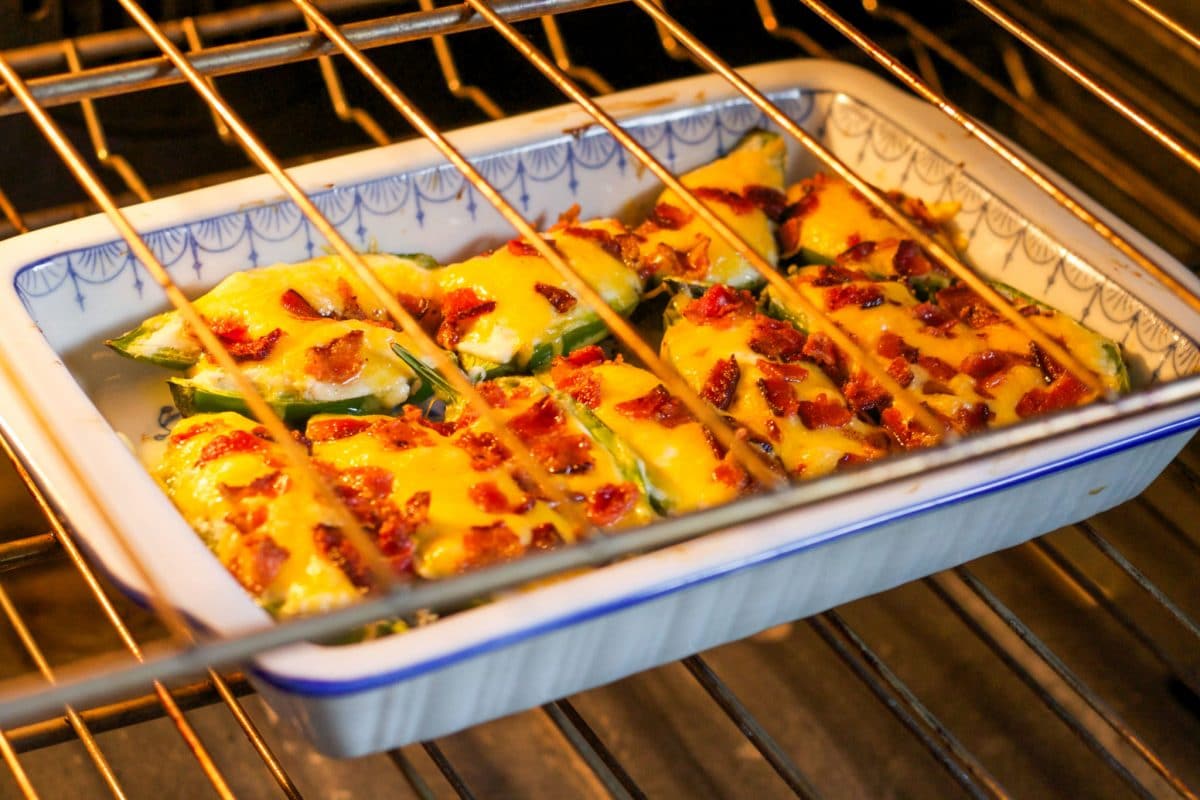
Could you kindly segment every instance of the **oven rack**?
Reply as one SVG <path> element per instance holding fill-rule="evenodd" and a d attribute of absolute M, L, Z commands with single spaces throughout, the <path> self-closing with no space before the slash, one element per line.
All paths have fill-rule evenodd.
<path fill-rule="evenodd" d="M 1018 674 L 1040 688 L 1039 695 L 1136 793 L 1154 797 L 1166 785 L 1182 796 L 1194 796 L 1180 777 L 1145 748 L 1140 759 L 1133 755 L 1145 747 L 1141 739 L 1108 711 L 1102 700 L 1063 665 L 971 570 L 959 569 L 930 578 L 928 587 Z M 926 709 L 846 621 L 834 611 L 810 620 L 811 627 L 890 708 L 967 792 L 975 796 L 1002 796 L 1007 792 L 975 757 Z M 58 741 L 91 725 L 100 731 L 149 713 L 155 702 L 161 702 L 185 736 L 189 736 L 183 707 L 213 699 L 213 691 L 202 683 L 180 689 L 180 701 L 168 700 L 163 692 L 86 712 L 77 718 L 7 730 L 8 740 L 17 751 Z M 745 733 L 792 790 L 804 797 L 816 794 L 809 781 L 773 739 L 703 661 L 695 657 L 684 664 Z M 1194 666 L 1181 660 L 1106 596 L 1092 577 L 1047 540 L 1030 546 L 1041 558 L 1048 559 L 1077 590 L 1084 593 L 1154 652 L 1185 686 L 1195 687 Z M 548 715 L 613 796 L 638 796 L 641 792 L 590 725 L 568 701 L 545 708 Z M 77 551 L 68 532 L 52 517 L 53 532 L 5 543 L 0 549 L 0 562 L 5 570 L 49 557 L 61 547 L 100 598 L 104 592 Z M 929 29 L 894 9 L 870 9 L 900 25 L 914 44 L 917 63 L 929 85 L 940 84 L 930 53 L 945 57 L 955 68 L 972 64 Z M 1093 525 L 1083 524 L 1082 535 L 1148 593 L 1191 638 L 1200 634 L 1187 610 L 1171 602 L 1169 594 L 1148 581 Z M 65 93 L 51 102 L 89 101 L 108 95 L 99 89 L 102 70 L 83 70 L 71 55 L 86 52 L 83 39 L 77 47 L 63 49 L 71 71 L 40 83 L 42 87 L 73 86 L 74 95 Z M 997 628 L 1012 630 L 1039 661 L 1058 672 L 1057 682 L 1067 682 L 1093 712 L 1074 713 L 1059 702 L 1047 685 L 1057 681 L 1021 664 L 1030 659 L 1017 642 L 1005 642 Z M 134 196 L 150 195 L 130 164 L 107 150 L 97 114 L 84 108 L 99 161 L 113 166 Z M 1047 105 L 1018 80 L 1010 90 L 981 72 L 985 88 L 1023 116 L 1045 120 L 1036 109 Z M 767 33 L 787 37 L 813 52 L 825 49 L 808 35 L 780 25 L 769 2 L 758 0 L 753 4 Z M 379 126 L 346 104 L 333 70 L 324 70 L 338 116 L 358 123 L 369 138 L 378 141 Z M 450 90 L 487 110 L 489 102 L 479 89 L 462 85 L 453 68 L 453 52 L 446 47 L 438 56 Z M 1171 522 L 1173 511 L 1138 499 L 1161 529 L 1188 545 L 1195 556 L 1195 535 Z M 291 784 L 246 717 L 239 721 L 286 794 Z M 208 681 L 238 717 L 235 695 L 246 687 L 236 676 L 230 682 L 211 672 Z M 465 782 L 432 743 L 425 750 L 461 796 L 470 796 Z M 254 54 L 237 65 L 240 70 L 269 65 L 267 40 L 237 46 Z M 0 602 L 35 660 L 36 645 L 20 615 L 0 594 Z M 214 786 L 228 785 L 196 738 L 189 743 Z M 1189 212 L 1185 204 L 1168 197 L 1153 207 L 1164 219 L 1185 220 Z M 530 14 L 610 4 L 546 2 L 524 4 L 524 13 Z M 450 33 L 463 27 L 461 9 L 443 13 L 440 30 Z M 200 20 L 176 28 L 199 50 L 197 32 L 208 29 Z M 1084 149 L 1098 165 L 1114 163 L 1099 141 Z M 5 202 L 3 211 L 15 231 L 28 226 L 17 210 Z M 1173 467 L 1183 481 L 1197 482 L 1197 474 L 1184 458 Z M 1109 730 L 1116 730 L 1121 741 L 1113 746 L 1110 734 L 1099 734 L 1095 714 L 1109 717 Z M 679 57 L 682 45 L 667 33 L 662 38 L 667 53 Z M 104 609 L 114 626 L 128 636 L 128 628 L 110 605 Z M 294 34 L 296 53 L 311 46 L 313 34 Z M 582 79 L 579 67 L 570 64 L 560 37 L 556 61 L 569 64 Z M 15 776 L 23 774 L 15 753 L 6 755 Z M 132 81 L 121 89 L 132 91 L 156 84 Z M 593 72 L 587 82 L 607 86 L 602 76 Z M 411 773 L 400 753 L 393 755 L 407 775 Z M 54 88 L 47 88 L 42 97 L 53 98 Z M 386 23 L 366 22 L 361 25 L 383 27 Z M 210 76 L 226 74 L 214 66 Z M 413 789 L 422 795 L 419 780 Z M 1164 127 L 1160 132 L 1174 139 Z"/>

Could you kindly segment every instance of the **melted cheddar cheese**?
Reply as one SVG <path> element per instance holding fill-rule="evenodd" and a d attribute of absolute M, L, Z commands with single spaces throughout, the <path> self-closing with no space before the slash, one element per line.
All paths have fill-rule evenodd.
<path fill-rule="evenodd" d="M 439 343 L 462 354 L 523 370 L 540 347 L 562 352 L 562 340 L 578 329 L 590 326 L 592 334 L 572 345 L 591 343 L 608 334 L 593 311 L 567 290 L 559 273 L 528 244 L 517 239 L 493 251 L 437 271 L 440 288 L 448 302 L 444 312 L 448 318 L 439 331 Z M 605 245 L 626 231 L 616 220 L 594 220 L 548 231 L 544 235 L 603 300 L 620 313 L 629 313 L 640 300 L 643 280 Z M 460 305 L 465 315 L 454 329 L 456 312 Z"/>
<path fill-rule="evenodd" d="M 680 178 L 684 186 L 698 193 L 700 199 L 773 266 L 778 259 L 774 222 L 764 208 L 764 201 L 774 193 L 781 204 L 784 185 L 784 145 L 781 136 L 756 131 L 728 154 L 687 173 Z M 674 278 L 694 284 L 724 283 L 740 287 L 755 287 L 764 280 L 749 262 L 691 211 L 675 193 L 668 190 L 660 194 L 649 220 L 637 230 L 643 238 L 642 253 L 647 266 L 658 278 Z"/>
<path fill-rule="evenodd" d="M 758 438 L 760 445 L 777 454 L 787 471 L 795 477 L 810 478 L 830 473 L 844 464 L 873 460 L 887 452 L 887 435 L 879 428 L 859 419 L 850 411 L 838 387 L 817 364 L 795 351 L 782 358 L 763 355 L 775 349 L 759 340 L 765 330 L 769 336 L 782 323 L 755 312 L 748 294 L 737 299 L 740 307 L 708 319 L 700 310 L 707 298 L 730 289 L 715 286 L 699 301 L 678 297 L 661 343 L 662 356 L 675 366 L 694 389 Z M 714 379 L 733 358 L 736 364 L 735 377 L 719 382 L 725 385 L 714 392 Z"/>
<path fill-rule="evenodd" d="M 645 465 L 649 480 L 649 491 L 659 506 L 673 513 L 683 513 L 728 502 L 738 497 L 744 475 L 740 469 L 718 455 L 716 444 L 651 372 L 621 361 L 605 361 L 596 347 L 597 356 L 587 362 L 575 355 L 572 360 L 560 359 L 544 379 L 588 409 L 620 440 L 627 444 Z"/>
<path fill-rule="evenodd" d="M 150 467 L 151 473 L 190 524 L 219 559 L 259 603 L 282 617 L 323 611 L 349 603 L 361 596 L 361 591 L 319 547 L 316 536 L 319 526 L 333 525 L 337 517 L 310 492 L 300 488 L 309 484 L 292 468 L 284 464 L 279 448 L 267 439 L 260 425 L 236 413 L 197 415 L 180 421 L 168 436 L 162 453 Z"/>

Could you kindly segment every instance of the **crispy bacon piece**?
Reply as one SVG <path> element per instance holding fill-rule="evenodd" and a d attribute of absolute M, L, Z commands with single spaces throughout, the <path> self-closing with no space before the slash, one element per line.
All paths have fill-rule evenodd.
<path fill-rule="evenodd" d="M 246 590 L 255 596 L 260 595 L 275 578 L 289 557 L 289 551 L 276 543 L 269 535 L 259 533 L 246 536 L 242 543 L 242 548 L 231 561 L 229 569 Z"/>
<path fill-rule="evenodd" d="M 894 406 L 884 410 L 881 415 L 882 424 L 905 449 L 913 449 L 923 447 L 933 443 L 933 437 L 914 420 L 906 420 L 902 412 Z"/>
<path fill-rule="evenodd" d="M 531 540 L 528 549 L 533 550 L 552 550 L 564 544 L 564 540 L 554 524 L 547 522 L 535 526 L 531 531 Z"/>
<path fill-rule="evenodd" d="M 493 408 L 502 409 L 508 407 L 509 403 L 509 399 L 507 394 L 504 389 L 493 381 L 487 381 L 479 383 L 475 387 L 476 390 L 488 405 Z"/>
<path fill-rule="evenodd" d="M 702 325 L 706 324 L 727 325 L 730 320 L 753 311 L 755 302 L 753 295 L 745 290 L 739 290 L 723 284 L 718 284 L 708 288 L 703 295 L 685 306 L 682 311 L 684 317 L 695 324 Z"/>
<path fill-rule="evenodd" d="M 403 418 L 391 418 L 380 420 L 373 424 L 371 434 L 390 448 L 400 450 L 416 447 L 433 445 L 432 439 L 428 433 L 414 425 L 414 420 L 407 416 Z"/>
<path fill-rule="evenodd" d="M 354 586 L 363 589 L 369 588 L 372 584 L 370 572 L 364 559 L 345 537 L 339 527 L 320 523 L 314 527 L 314 542 L 318 552 L 342 571 Z"/>
<path fill-rule="evenodd" d="M 848 376 L 845 356 L 840 349 L 826 333 L 816 332 L 808 336 L 803 348 L 803 355 L 817 363 L 831 380 L 840 385 Z"/>
<path fill-rule="evenodd" d="M 688 274 L 689 267 L 685 254 L 663 243 L 658 243 L 653 253 L 643 262 L 643 270 L 639 273 L 644 279 L 654 275 L 667 275 L 676 276 Z"/>
<path fill-rule="evenodd" d="M 225 521 L 235 528 L 244 536 L 249 535 L 263 526 L 267 521 L 269 513 L 267 505 L 259 504 L 249 508 L 242 507 L 225 515 Z"/>
<path fill-rule="evenodd" d="M 236 429 L 215 437 L 202 448 L 200 455 L 194 466 L 199 467 L 209 462 L 227 455 L 238 453 L 256 453 L 269 455 L 268 442 L 262 438 L 242 429 Z M 268 458 L 268 463 L 273 463 L 276 459 Z"/>
<path fill-rule="evenodd" d="M 756 209 L 755 204 L 747 198 L 741 194 L 727 189 L 707 187 L 699 187 L 691 190 L 696 197 L 706 202 L 717 202 L 726 206 L 737 215 L 744 215 Z"/>
<path fill-rule="evenodd" d="M 786 254 L 794 253 L 799 247 L 802 226 L 805 218 L 815 211 L 819 204 L 819 195 L 811 191 L 796 202 L 789 205 L 785 208 L 781 216 L 777 233 L 777 239 L 782 252 Z"/>
<path fill-rule="evenodd" d="M 571 434 L 564 432 L 557 432 L 539 436 L 530 443 L 530 453 L 552 474 L 574 475 L 588 473 L 596 464 L 590 454 L 592 443 L 588 436 Z"/>
<path fill-rule="evenodd" d="M 648 393 L 639 397 L 619 403 L 615 407 L 618 412 L 635 419 L 652 419 L 664 427 L 673 428 L 690 421 L 692 418 L 685 405 L 677 398 L 670 394 L 662 384 L 658 384 Z"/>
<path fill-rule="evenodd" d="M 220 482 L 219 487 L 224 497 L 232 502 L 236 503 L 247 498 L 260 497 L 271 499 L 276 498 L 288 490 L 290 483 L 288 476 L 279 470 L 276 470 L 253 479 L 249 484 L 236 486 Z"/>
<path fill-rule="evenodd" d="M 465 331 L 476 318 L 494 311 L 497 303 L 493 300 L 482 300 L 472 289 L 464 287 L 452 290 L 444 296 L 442 304 L 442 318 L 436 337 L 439 344 L 448 349 L 452 349 L 460 340 Z"/>
<path fill-rule="evenodd" d="M 723 460 L 713 469 L 712 478 L 717 481 L 740 491 L 747 489 L 752 484 L 749 475 L 742 467 L 729 460 Z"/>
<path fill-rule="evenodd" d="M 701 233 L 697 233 L 692 244 L 682 253 L 685 266 L 685 276 L 701 279 L 706 275 L 710 265 L 709 250 L 711 238 Z"/>
<path fill-rule="evenodd" d="M 782 218 L 787 205 L 787 199 L 784 193 L 774 188 L 755 184 L 743 187 L 743 195 L 746 200 L 761 210 L 772 221 L 778 223 Z"/>
<path fill-rule="evenodd" d="M 261 361 L 267 358 L 273 350 L 278 341 L 284 334 L 281 329 L 275 328 L 266 335 L 253 339 L 244 339 L 240 341 L 226 338 L 219 333 L 226 348 L 235 361 L 241 362 L 250 361 Z"/>
<path fill-rule="evenodd" d="M 795 361 L 801 358 L 804 352 L 807 337 L 787 322 L 762 315 L 755 315 L 753 329 L 748 343 L 751 350 L 769 359 L 785 362 Z"/>
<path fill-rule="evenodd" d="M 731 355 L 728 359 L 720 359 L 713 366 L 700 393 L 701 397 L 722 411 L 728 410 L 734 399 L 741 374 L 740 368 L 736 361 L 736 357 Z"/>
<path fill-rule="evenodd" d="M 809 370 L 800 364 L 792 363 L 779 363 L 761 359 L 757 361 L 758 368 L 769 378 L 777 378 L 792 383 L 800 383 L 806 380 L 809 374 Z"/>
<path fill-rule="evenodd" d="M 589 408 L 594 409 L 598 407 L 602 398 L 602 393 L 600 381 L 596 376 L 585 370 L 574 370 L 564 374 L 560 371 L 557 377 L 552 369 L 552 376 L 555 380 L 556 388 L 565 392 L 577 402 Z"/>
<path fill-rule="evenodd" d="M 509 420 L 508 425 L 522 440 L 527 442 L 555 431 L 564 425 L 565 419 L 564 412 L 548 394 L 539 399 L 526 410 Z"/>
<path fill-rule="evenodd" d="M 417 321 L 421 324 L 422 328 L 431 333 L 435 332 L 440 318 L 434 303 L 428 298 L 398 291 L 395 296 L 400 305 Z"/>
<path fill-rule="evenodd" d="M 490 514 L 506 513 L 510 507 L 508 499 L 495 483 L 491 481 L 482 481 L 471 486 L 468 491 L 468 495 L 472 502 L 483 511 Z"/>
<path fill-rule="evenodd" d="M 843 392 L 849 406 L 856 413 L 872 415 L 891 405 L 892 401 L 891 395 L 865 372 L 861 371 L 843 385 Z"/>
<path fill-rule="evenodd" d="M 635 507 L 639 496 L 637 488 L 633 483 L 623 482 L 618 484 L 605 484 L 592 491 L 587 500 L 587 516 L 592 523 L 598 526 L 607 526 L 617 522 Z"/>
<path fill-rule="evenodd" d="M 788 417 L 798 412 L 798 401 L 791 386 L 786 380 L 776 377 L 762 377 L 755 382 L 757 386 L 773 415 L 777 417 Z"/>
<path fill-rule="evenodd" d="M 799 401 L 797 410 L 800 418 L 805 427 L 812 430 L 833 427 L 842 427 L 852 419 L 851 411 L 839 403 L 831 399 L 824 393 L 820 393 L 811 401 Z"/>
<path fill-rule="evenodd" d="M 529 257 L 541 257 L 535 246 L 520 238 L 516 238 L 508 241 L 506 247 L 509 253 L 516 256 Z"/>
<path fill-rule="evenodd" d="M 473 526 L 465 533 L 463 544 L 466 554 L 464 569 L 476 568 L 518 558 L 524 550 L 519 538 L 504 521 L 499 520 L 489 525 Z"/>
<path fill-rule="evenodd" d="M 874 241 L 860 241 L 853 244 L 835 258 L 838 266 L 865 261 L 875 252 L 877 245 Z"/>
<path fill-rule="evenodd" d="M 938 304 L 950 314 L 956 317 L 973 329 L 983 328 L 1003 321 L 1001 314 L 990 306 L 983 298 L 967 286 L 958 285 L 945 288 L 937 293 Z"/>
<path fill-rule="evenodd" d="M 1045 381 L 1048 385 L 1065 373 L 1064 367 L 1051 357 L 1035 342 L 1030 342 L 1030 350 L 1032 363 L 1042 372 Z"/>
<path fill-rule="evenodd" d="M 884 331 L 880 336 L 876 346 L 876 352 L 881 356 L 892 359 L 901 358 L 905 361 L 912 363 L 918 359 L 919 355 L 917 348 L 911 346 L 900 336 L 892 331 Z"/>
<path fill-rule="evenodd" d="M 903 387 L 907 388 L 913 381 L 914 375 L 909 366 L 909 362 L 904 357 L 897 357 L 892 359 L 887 368 L 887 373 Z"/>
<path fill-rule="evenodd" d="M 994 416 L 989 406 L 983 402 L 964 404 L 956 410 L 951 423 L 956 430 L 967 433 L 986 428 L 989 420 Z"/>
<path fill-rule="evenodd" d="M 1017 363 L 1017 359 L 1011 353 L 989 349 L 981 352 L 971 354 L 964 358 L 960 365 L 960 370 L 976 380 L 981 380 L 1005 371 Z"/>
<path fill-rule="evenodd" d="M 658 229 L 669 230 L 678 230 L 684 227 L 691 221 L 693 214 L 670 204 L 660 203 L 654 207 L 646 221 Z"/>
<path fill-rule="evenodd" d="M 1033 389 L 1026 393 L 1018 402 L 1015 410 L 1018 415 L 1023 418 L 1075 406 L 1088 396 L 1089 391 L 1086 385 L 1069 373 L 1064 372 L 1055 380 L 1048 389 Z"/>
<path fill-rule="evenodd" d="M 933 270 L 933 265 L 924 252 L 914 241 L 906 239 L 900 242 L 893 257 L 893 267 L 897 274 L 905 277 L 909 277 L 927 274 Z"/>
<path fill-rule="evenodd" d="M 926 355 L 922 355 L 918 357 L 917 363 L 927 371 L 932 379 L 939 381 L 947 382 L 953 379 L 958 372 L 954 367 L 943 360 L 934 356 Z"/>
<path fill-rule="evenodd" d="M 335 471 L 334 484 L 335 491 L 351 511 L 368 528 L 377 530 L 383 519 L 395 510 L 390 498 L 394 485 L 394 475 L 384 468 L 375 466 L 359 466 Z"/>
<path fill-rule="evenodd" d="M 345 383 L 357 376 L 363 368 L 366 360 L 363 350 L 364 334 L 363 330 L 355 330 L 333 339 L 327 343 L 309 348 L 306 355 L 305 372 L 319 381 L 330 383 Z"/>
<path fill-rule="evenodd" d="M 568 291 L 554 286 L 538 282 L 534 287 L 535 291 L 547 300 L 556 312 L 565 314 L 577 305 L 577 298 Z"/>
<path fill-rule="evenodd" d="M 563 359 L 572 366 L 578 368 L 595 364 L 603 363 L 605 356 L 604 350 L 598 345 L 593 344 L 574 350 Z"/>
<path fill-rule="evenodd" d="M 338 291 L 342 302 L 339 318 L 345 320 L 367 320 L 367 315 L 359 303 L 351 285 L 343 278 L 339 278 L 337 284 Z"/>
<path fill-rule="evenodd" d="M 953 329 L 958 323 L 957 319 L 944 309 L 927 302 L 923 302 L 912 309 L 913 316 L 927 326 L 925 332 L 935 336 L 946 338 L 953 338 L 954 334 Z"/>
<path fill-rule="evenodd" d="M 862 309 L 868 309 L 881 305 L 885 300 L 879 287 L 869 285 L 867 286 L 851 284 L 830 287 L 825 290 L 825 298 L 826 306 L 829 311 L 835 311 L 847 306 L 857 306 Z"/>
<path fill-rule="evenodd" d="M 332 441 L 350 437 L 367 430 L 373 426 L 371 421 L 358 418 L 346 417 L 335 417 L 324 419 L 314 420 L 309 423 L 307 430 L 307 437 L 314 442 L 321 442 Z"/>
<path fill-rule="evenodd" d="M 493 433 L 487 432 L 477 433 L 468 430 L 454 440 L 454 444 L 467 452 L 471 460 L 472 469 L 483 472 L 488 471 L 504 464 L 511 456 L 511 452 L 499 440 Z"/>
<path fill-rule="evenodd" d="M 169 436 L 169 441 L 174 444 L 181 444 L 196 436 L 210 431 L 218 425 L 215 421 L 210 420 L 190 426 L 184 430 L 177 429 Z"/>
<path fill-rule="evenodd" d="M 841 264 L 833 264 L 831 265 L 821 265 L 801 271 L 794 279 L 818 287 L 836 286 L 853 281 L 865 281 L 870 280 L 869 276 L 861 270 L 853 269 Z"/>
<path fill-rule="evenodd" d="M 294 289 L 288 289 L 282 294 L 280 301 L 281 305 L 289 314 L 300 319 L 313 320 L 322 318 L 313 306 Z"/>

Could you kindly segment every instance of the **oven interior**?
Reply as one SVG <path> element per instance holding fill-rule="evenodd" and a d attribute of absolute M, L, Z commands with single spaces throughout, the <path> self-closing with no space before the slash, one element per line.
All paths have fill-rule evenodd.
<path fill-rule="evenodd" d="M 215 775 L 238 797 L 298 796 L 532 797 L 954 796 L 1193 797 L 1200 788 L 1200 524 L 1200 449 L 1193 443 L 1144 495 L 1105 514 L 1014 549 L 664 667 L 438 740 L 348 762 L 326 759 L 276 721 L 238 673 L 170 688 L 201 744 L 199 752 L 181 737 L 159 697 L 150 692 L 81 714 L 127 796 L 210 796 Z M 1200 175 L 962 0 L 830 4 L 935 88 L 1039 158 L 1193 269 L 1200 270 Z M 155 617 L 104 585 L 117 624 L 99 606 L 85 567 L 58 541 L 23 484 L 19 463 L 2 486 L 0 678 L 37 674 L 34 647 L 52 668 L 125 648 L 124 635 L 146 646 L 166 635 Z M 1134 0 L 996 2 L 996 6 L 1129 99 L 1193 154 L 1200 150 L 1200 50 L 1194 47 L 1200 9 L 1185 0 L 1161 0 L 1151 8 L 1184 28 L 1174 35 Z M 56 101 L 52 112 L 124 204 L 257 172 L 215 129 L 211 112 L 187 85 L 131 89 L 93 102 Z M 291 165 L 416 135 L 347 64 L 303 58 L 287 65 L 251 67 L 216 79 L 222 92 L 278 157 Z M 445 130 L 561 103 L 562 96 L 491 30 L 478 30 L 371 49 L 372 58 Z M 509 3 L 530 13 L 565 12 L 521 25 L 595 94 L 697 73 L 686 52 L 631 3 L 541 2 Z M 115 3 L 0 0 L 0 48 L 24 77 L 47 88 L 79 72 L 156 55 Z M 734 66 L 807 55 L 843 59 L 882 72 L 859 49 L 795 1 L 730 0 L 664 5 Z M 0 107 L 0 239 L 95 211 L 32 124 L 6 97 Z M 292 4 L 165 0 L 144 6 L 193 49 L 254 44 L 305 29 Z M 65 716 L 4 731 L 29 782 L 43 796 L 99 796 L 112 791 Z M 434 5 L 340 0 L 322 4 L 338 23 L 372 23 Z M 234 713 L 239 703 L 274 756 L 265 760 Z M 23 796 L 15 770 L 0 771 L 0 796 Z"/>

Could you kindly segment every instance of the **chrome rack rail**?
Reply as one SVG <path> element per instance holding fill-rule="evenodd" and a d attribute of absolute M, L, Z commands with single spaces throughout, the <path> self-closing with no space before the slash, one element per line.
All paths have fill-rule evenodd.
<path fill-rule="evenodd" d="M 303 0 L 266 6 L 260 19 L 305 18 L 318 30 L 210 50 L 195 33 L 256 24 L 252 13 L 237 12 L 200 24 L 165 26 L 168 37 L 191 40 L 193 75 L 182 62 L 171 72 L 158 57 L 113 68 L 83 70 L 78 60 L 149 40 L 125 33 L 62 51 L 71 73 L 32 83 L 32 100 L 43 105 L 82 102 L 188 79 L 201 91 L 216 76 L 342 52 L 353 58 L 358 49 L 495 25 L 533 59 L 536 54 L 512 35 L 504 22 L 613 4 L 617 1 L 545 0 L 495 3 L 467 0 L 476 14 L 468 18 L 464 6 L 438 10 L 424 4 L 421 13 L 344 26 L 345 36 Z M 1139 796 L 1197 797 L 1194 790 L 969 569 L 960 568 L 926 579 L 930 589 Z M 170 717 L 216 792 L 233 797 L 230 785 L 188 721 L 185 711 L 211 702 L 224 702 L 284 796 L 299 797 L 298 788 L 236 699 L 250 690 L 240 675 L 224 676 L 207 666 L 204 681 L 172 690 L 155 681 L 153 694 L 75 713 L 68 704 L 66 717 L 6 729 L 0 737 L 0 752 L 25 796 L 37 796 L 18 754 L 79 736 L 114 797 L 125 796 L 119 781 L 92 733 L 165 714 Z M 812 629 L 971 797 L 1007 797 L 1004 786 L 837 611 L 810 619 Z M 53 532 L 0 544 L 0 575 L 64 551 L 133 657 L 141 661 L 143 651 L 45 496 L 6 439 L 0 440 L 46 516 Z M 817 797 L 815 783 L 704 659 L 692 656 L 682 664 L 797 797 Z M 607 795 L 642 798 L 646 794 L 574 702 L 562 699 L 542 710 Z M 364 608 L 309 626 L 283 626 L 224 648 L 205 642 L 173 661 L 158 659 L 126 674 L 134 686 L 148 677 L 191 674 L 212 655 L 215 663 L 240 660 L 260 647 L 291 641 L 379 614 L 379 608 Z M 1195 666 L 1183 662 L 1122 607 L 1112 602 L 1089 573 L 1048 539 L 1024 547 L 1057 566 L 1062 582 L 1089 597 L 1194 692 Z M 1190 615 L 1090 523 L 1078 525 L 1079 534 L 1152 599 L 1190 640 L 1200 639 L 1200 630 Z M 557 568 L 601 562 L 619 551 L 601 539 L 572 553 L 562 553 L 458 591 L 429 592 L 435 600 L 475 595 L 484 587 L 510 585 Z M 1046 112 L 977 70 L 914 21 L 892 14 L 912 35 L 1032 120 Z M 957 111 L 898 61 L 845 26 L 824 3 L 801 0 L 908 84 L 955 117 Z M 647 0 L 633 0 L 663 33 L 664 45 L 717 68 L 727 77 L 736 78 L 689 32 Z M 572 73 L 600 91 L 609 85 L 599 73 L 572 64 L 561 39 L 550 33 L 554 59 L 539 62 L 559 87 L 569 88 Z M 0 587 L 0 605 L 44 678 L 52 684 L 57 678 L 20 611 Z M 374 142 L 386 137 L 376 122 L 347 105 L 334 73 L 325 72 L 334 114 L 358 124 Z M 436 742 L 421 747 L 457 796 L 474 797 L 468 780 Z M 686 538 L 723 522 L 716 513 L 698 525 L 667 525 L 628 550 Z M 767 1 L 753 4 L 768 34 L 787 37 L 808 50 L 824 49 L 804 34 L 789 36 Z M 388 753 L 416 796 L 434 797 L 426 779 L 404 751 Z M 447 38 L 442 63 L 448 89 L 487 109 L 485 100 L 459 83 Z M 87 113 L 97 163 L 112 163 L 95 110 Z M 150 194 L 132 166 L 114 167 L 135 195 Z M 11 62 L 42 65 L 56 58 L 46 48 L 32 48 Z M 847 489 L 835 479 L 806 493 L 797 502 L 811 501 Z M 1168 197 L 1155 206 L 1167 218 L 1187 219 L 1187 209 Z M 1138 8 L 1175 33 L 1187 31 L 1139 1 Z M 25 227 L 18 211 L 5 201 L 0 207 L 16 231 Z M 0 113 L 16 113 L 20 98 L 0 97 Z M 1185 480 L 1197 481 L 1195 470 L 1182 461 L 1175 468 Z M 1165 511 L 1142 499 L 1147 510 L 1169 523 Z M 1169 150 L 1195 156 L 1178 142 L 1164 141 Z M 904 473 L 904 464 L 880 471 L 880 477 Z M 763 513 L 780 507 L 767 497 L 760 504 Z M 223 123 L 236 130 L 236 119 L 224 113 Z M 925 78 L 935 67 L 922 57 Z M 967 0 L 978 8 L 992 8 L 981 0 Z"/>

